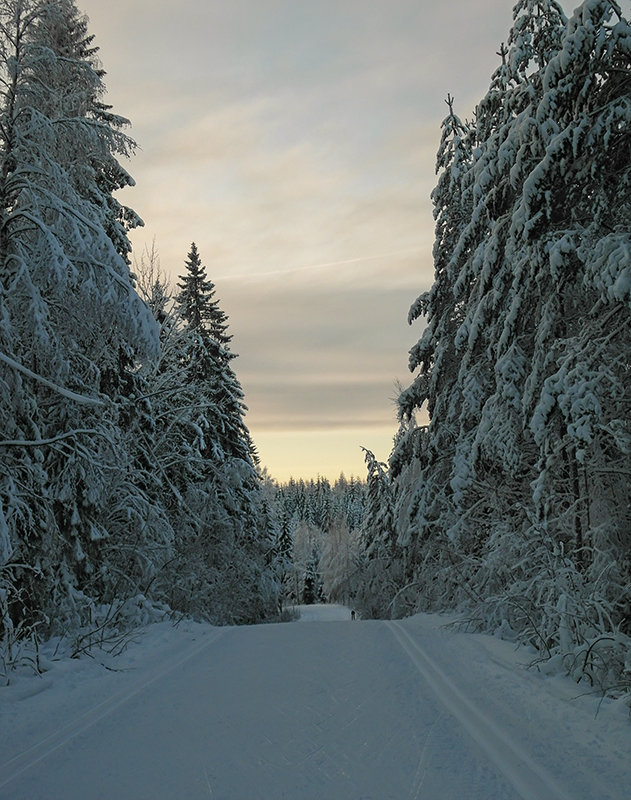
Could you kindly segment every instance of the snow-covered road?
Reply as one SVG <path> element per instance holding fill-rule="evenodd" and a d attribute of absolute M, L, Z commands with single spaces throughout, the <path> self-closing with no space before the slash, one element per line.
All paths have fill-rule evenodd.
<path fill-rule="evenodd" d="M 126 671 L 110 672 L 88 661 L 56 662 L 42 679 L 23 678 L 0 690 L 0 799 L 5 800 L 176 800 L 180 798 L 224 800 L 403 800 L 417 798 L 428 800 L 562 800 L 628 800 L 631 782 L 631 723 L 620 703 L 605 700 L 596 719 L 597 698 L 572 699 L 583 690 L 562 678 L 547 678 L 519 666 L 528 656 L 493 638 L 444 630 L 443 619 L 423 614 L 402 622 L 350 621 L 348 609 L 333 606 L 305 610 L 304 623 L 217 629 L 209 626 L 150 626 L 140 643 L 133 644 L 117 663 Z"/>

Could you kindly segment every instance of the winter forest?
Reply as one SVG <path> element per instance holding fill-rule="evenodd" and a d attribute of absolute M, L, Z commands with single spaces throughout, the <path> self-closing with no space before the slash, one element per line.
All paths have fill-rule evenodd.
<path fill-rule="evenodd" d="M 607 689 L 628 688 L 631 665 L 631 425 L 629 421 L 631 318 L 631 28 L 614 0 L 585 0 L 568 19 L 556 0 L 518 0 L 490 87 L 470 120 L 460 119 L 449 95 L 436 163 L 434 285 L 413 302 L 408 316 L 421 337 L 408 355 L 412 379 L 398 398 L 399 428 L 386 465 L 366 450 L 367 478 L 277 483 L 266 473 L 246 424 L 246 399 L 236 374 L 228 321 L 196 244 L 183 253 L 179 281 L 171 286 L 152 251 L 135 260 L 127 233 L 143 222 L 115 194 L 134 182 L 124 165 L 137 147 L 126 131 L 129 123 L 105 103 L 105 78 L 87 21 L 73 0 L 0 0 L 0 674 L 5 674 L 45 637 L 67 636 L 76 655 L 95 642 L 166 615 L 182 615 L 222 625 L 289 618 L 292 604 L 331 601 L 352 605 L 364 617 L 400 617 L 420 611 L 457 611 L 468 626 L 528 644 L 580 680 Z"/>

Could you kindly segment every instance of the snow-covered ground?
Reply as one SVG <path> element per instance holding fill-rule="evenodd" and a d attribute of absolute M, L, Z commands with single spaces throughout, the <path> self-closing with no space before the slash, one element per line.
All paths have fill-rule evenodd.
<path fill-rule="evenodd" d="M 320 622 L 341 621 L 347 621 L 351 619 L 351 611 L 343 606 L 335 604 L 325 604 L 317 605 L 305 605 L 296 607 L 300 615 L 298 622 L 311 622 L 316 621 Z"/>
<path fill-rule="evenodd" d="M 531 655 L 495 638 L 446 630 L 444 618 L 422 614 L 400 622 L 351 621 L 348 608 L 331 606 L 303 609 L 303 623 L 220 628 L 189 623 L 173 627 L 166 623 L 149 626 L 107 670 L 90 659 L 49 661 L 41 679 L 18 674 L 9 686 L 0 688 L 0 799 L 5 800 L 175 800 L 180 798 L 224 800 L 405 800 L 513 800 L 627 800 L 631 795 L 631 723 L 624 703 L 582 695 L 586 687 L 522 668 Z"/>

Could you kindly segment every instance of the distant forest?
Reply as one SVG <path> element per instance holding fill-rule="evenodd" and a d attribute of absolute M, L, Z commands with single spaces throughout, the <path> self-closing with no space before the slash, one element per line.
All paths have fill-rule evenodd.
<path fill-rule="evenodd" d="M 410 352 L 411 383 L 398 397 L 400 426 L 387 464 L 366 451 L 367 479 L 274 483 L 262 467 L 245 421 L 246 403 L 236 372 L 228 322 L 198 249 L 191 243 L 177 286 L 168 285 L 152 250 L 133 263 L 128 233 L 142 221 L 115 197 L 116 191 L 134 182 L 120 162 L 136 150 L 127 123 L 105 103 L 104 74 L 85 17 L 72 0 L 0 0 L 0 672 L 7 673 L 41 637 L 66 636 L 76 652 L 165 615 L 184 615 L 222 625 L 289 618 L 294 604 L 336 600 L 353 606 L 362 617 L 397 617 L 421 611 L 457 611 L 466 625 L 528 644 L 536 655 L 603 689 L 628 688 L 631 665 L 631 314 L 631 28 L 613 0 L 585 0 L 568 20 L 556 0 L 518 0 L 490 87 L 470 120 L 461 120 L 449 96 L 436 163 L 434 285 L 411 305 L 409 323 L 422 322 L 419 341 Z"/>

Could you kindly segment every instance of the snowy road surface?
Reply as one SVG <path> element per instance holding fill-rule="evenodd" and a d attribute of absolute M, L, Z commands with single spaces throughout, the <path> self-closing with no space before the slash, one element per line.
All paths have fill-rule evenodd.
<path fill-rule="evenodd" d="M 191 624 L 174 628 L 166 624 L 154 625 L 115 662 L 123 671 L 106 671 L 91 660 L 51 662 L 44 678 L 19 677 L 0 691 L 0 799 L 5 800 L 204 800 L 408 800 L 562 800 L 627 800 L 631 795 L 631 723 L 621 701 L 603 701 L 597 717 L 598 698 L 577 696 L 583 689 L 562 678 L 549 678 L 519 666 L 529 656 L 503 641 L 444 629 L 441 618 L 423 614 L 401 622 L 350 621 L 348 609 L 329 606 L 305 610 L 301 623 L 219 629 Z"/>

